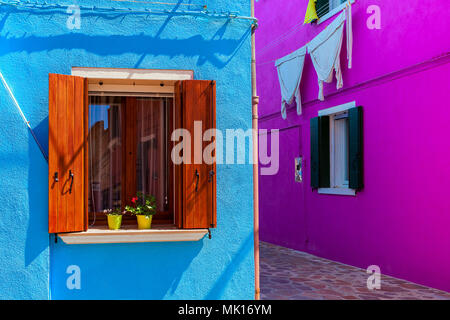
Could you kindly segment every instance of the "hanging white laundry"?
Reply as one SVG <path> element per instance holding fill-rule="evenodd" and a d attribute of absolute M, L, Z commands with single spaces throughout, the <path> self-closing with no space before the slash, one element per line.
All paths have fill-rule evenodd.
<path fill-rule="evenodd" d="M 276 60 L 275 65 L 277 68 L 282 97 L 281 106 L 282 119 L 286 119 L 287 115 L 287 110 L 286 112 L 287 105 L 293 102 L 294 97 L 296 98 L 297 108 L 297 114 L 301 115 L 301 107 L 300 84 L 304 65 L 304 61 L 306 53 L 306 47 L 303 47 L 280 59 Z"/>
<path fill-rule="evenodd" d="M 315 69 L 318 76 L 319 92 L 318 99 L 324 101 L 323 84 L 324 82 L 331 83 L 333 78 L 333 69 L 335 70 L 337 83 L 336 87 L 338 89 L 342 88 L 343 84 L 342 74 L 340 62 L 340 54 L 342 46 L 344 23 L 349 12 L 351 14 L 351 9 L 349 10 L 345 10 L 326 28 L 307 44 L 307 48 L 312 60 Z M 351 68 L 352 52 L 352 44 L 353 40 L 351 26 L 351 16 L 350 17 L 350 23 L 347 24 L 347 55 L 349 62 L 349 68 Z"/>
<path fill-rule="evenodd" d="M 347 48 L 348 68 L 351 69 L 352 67 L 352 54 L 353 42 L 352 21 L 352 15 L 351 2 L 352 1 L 348 0 L 345 11 L 346 13 L 346 38 Z"/>

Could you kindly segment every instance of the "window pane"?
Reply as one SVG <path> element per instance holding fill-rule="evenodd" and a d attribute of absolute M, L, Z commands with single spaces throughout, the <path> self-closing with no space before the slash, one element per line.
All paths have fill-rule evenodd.
<path fill-rule="evenodd" d="M 348 124 L 348 118 L 336 119 L 334 123 L 335 143 L 335 182 L 337 186 L 347 186 L 349 177 L 348 162 Z"/>
<path fill-rule="evenodd" d="M 318 0 L 316 3 L 316 11 L 319 18 L 325 15 L 332 10 L 336 8 L 346 1 L 347 0 Z"/>
<path fill-rule="evenodd" d="M 136 175 L 137 191 L 155 196 L 157 203 L 157 209 L 159 212 L 168 210 L 168 161 L 167 157 L 168 127 L 168 112 L 167 108 L 171 105 L 166 98 L 137 98 L 137 146 Z"/>
<path fill-rule="evenodd" d="M 329 12 L 329 0 L 318 0 L 316 3 L 316 12 L 319 18 L 323 16 L 324 15 Z"/>
<path fill-rule="evenodd" d="M 89 146 L 88 161 L 88 200 L 89 212 L 100 212 L 106 209 L 112 209 L 121 206 L 121 176 L 122 172 L 121 121 L 122 99 L 119 97 L 111 97 L 89 96 L 89 125 L 88 148 Z"/>

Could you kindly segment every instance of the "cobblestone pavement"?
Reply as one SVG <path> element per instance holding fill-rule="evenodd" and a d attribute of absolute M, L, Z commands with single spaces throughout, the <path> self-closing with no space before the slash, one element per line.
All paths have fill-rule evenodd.
<path fill-rule="evenodd" d="M 321 258 L 305 253 L 267 243 L 260 242 L 260 276 L 261 298 L 267 300 L 326 300 L 330 299 L 337 300 L 347 299 L 368 300 L 393 299 L 409 300 L 413 299 L 440 300 L 450 300 L 450 293 L 445 292 L 387 276 L 381 275 L 381 290 L 369 290 L 366 285 L 368 275 L 365 270 Z"/>

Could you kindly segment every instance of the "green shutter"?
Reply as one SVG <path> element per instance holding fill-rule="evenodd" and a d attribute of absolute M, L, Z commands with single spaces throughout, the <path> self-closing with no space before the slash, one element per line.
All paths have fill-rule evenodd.
<path fill-rule="evenodd" d="M 329 116 L 322 116 L 310 119 L 311 137 L 311 188 L 330 188 L 330 149 Z"/>
<path fill-rule="evenodd" d="M 310 146 L 311 156 L 311 188 L 319 188 L 319 131 L 319 117 L 315 117 L 310 119 L 310 140 L 311 148 Z"/>
<path fill-rule="evenodd" d="M 329 116 L 320 116 L 319 119 L 319 177 L 320 175 L 319 184 L 320 188 L 330 188 L 330 121 Z"/>
<path fill-rule="evenodd" d="M 362 126 L 363 122 L 362 117 L 362 107 L 360 106 L 358 107 L 349 109 L 348 115 L 349 119 L 349 186 L 351 189 L 360 190 L 363 188 L 363 139 L 362 132 L 363 128 Z"/>

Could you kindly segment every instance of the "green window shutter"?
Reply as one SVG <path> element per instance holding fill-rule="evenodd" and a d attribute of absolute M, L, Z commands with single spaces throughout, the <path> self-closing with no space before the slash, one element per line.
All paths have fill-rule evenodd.
<path fill-rule="evenodd" d="M 363 139 L 362 132 L 363 128 L 362 111 L 362 106 L 349 109 L 348 115 L 349 119 L 349 188 L 357 190 L 361 190 L 363 187 Z"/>
<path fill-rule="evenodd" d="M 310 141 L 311 163 L 310 167 L 311 173 L 311 188 L 319 188 L 319 179 L 320 181 L 319 174 L 319 117 L 315 117 L 310 119 Z"/>
<path fill-rule="evenodd" d="M 310 119 L 311 137 L 311 188 L 330 188 L 330 149 L 329 116 L 322 116 Z"/>
<path fill-rule="evenodd" d="M 319 186 L 321 188 L 330 188 L 330 120 L 329 116 L 320 116 L 319 119 L 319 175 L 320 173 Z"/>

